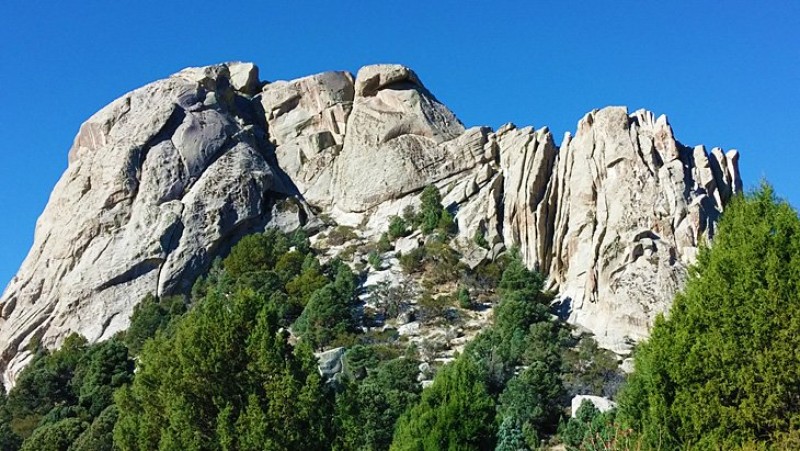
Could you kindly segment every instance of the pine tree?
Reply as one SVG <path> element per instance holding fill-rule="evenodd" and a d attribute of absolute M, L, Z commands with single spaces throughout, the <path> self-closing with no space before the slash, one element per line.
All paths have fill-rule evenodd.
<path fill-rule="evenodd" d="M 495 405 L 486 388 L 478 365 L 465 355 L 440 370 L 431 386 L 422 393 L 421 401 L 402 416 L 397 424 L 391 450 L 403 450 L 482 449 L 493 449 L 495 440 L 494 423 Z"/>
<path fill-rule="evenodd" d="M 124 450 L 167 449 L 198 450 L 227 449 L 317 449 L 330 438 L 330 421 L 324 414 L 331 409 L 331 401 L 309 349 L 302 346 L 293 349 L 288 343 L 288 333 L 279 329 L 278 319 L 270 305 L 250 291 L 223 296 L 211 293 L 179 322 L 173 335 L 160 334 L 146 343 L 139 357 L 138 368 L 133 384 L 120 390 L 115 397 L 120 414 L 114 432 L 115 445 Z"/>
<path fill-rule="evenodd" d="M 735 199 L 725 211 L 712 247 L 702 247 L 685 289 L 676 297 L 668 318 L 658 317 L 649 340 L 636 352 L 635 371 L 622 395 L 621 417 L 642 434 L 648 444 L 666 449 L 693 447 L 701 449 L 738 447 L 748 442 L 768 440 L 800 425 L 800 362 L 797 352 L 800 347 L 800 218 L 788 204 L 776 198 L 771 187 L 765 184 L 757 192 Z"/>
<path fill-rule="evenodd" d="M 421 219 L 421 231 L 425 234 L 431 233 L 434 230 L 439 226 L 443 210 L 441 203 L 442 199 L 438 189 L 433 185 L 426 186 L 421 195 L 421 209 L 420 213 Z"/>

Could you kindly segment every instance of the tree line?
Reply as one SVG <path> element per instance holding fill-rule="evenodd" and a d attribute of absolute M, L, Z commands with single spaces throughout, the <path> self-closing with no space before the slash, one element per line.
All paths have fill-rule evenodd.
<path fill-rule="evenodd" d="M 32 342 L 34 356 L 9 393 L 0 393 L 0 450 L 214 450 L 331 449 L 340 450 L 537 449 L 560 443 L 570 449 L 800 449 L 800 358 L 800 221 L 796 211 L 766 186 L 732 201 L 715 232 L 713 246 L 703 246 L 683 291 L 676 298 L 669 314 L 658 318 L 649 339 L 636 347 L 634 372 L 621 384 L 615 356 L 598 349 L 590 338 L 578 338 L 550 312 L 552 294 L 545 291 L 543 276 L 526 268 L 514 250 L 493 264 L 498 272 L 493 324 L 481 332 L 452 362 L 438 369 L 431 385 L 423 390 L 418 380 L 421 364 L 418 351 L 391 334 L 364 329 L 357 302 L 358 275 L 337 258 L 322 264 L 302 230 L 287 236 L 274 229 L 244 238 L 195 285 L 189 297 L 147 297 L 136 306 L 129 329 L 102 343 L 90 344 L 77 334 L 66 338 L 59 350 L 49 351 Z M 565 407 L 574 393 L 614 394 L 620 384 L 617 409 L 603 413 L 585 403 L 571 420 Z M 313 352 L 345 345 L 342 373 L 330 380 L 321 374 Z M 445 209 L 439 209 L 418 220 L 432 231 L 439 228 Z M 405 225 L 394 221 L 393 239 L 406 233 Z"/>

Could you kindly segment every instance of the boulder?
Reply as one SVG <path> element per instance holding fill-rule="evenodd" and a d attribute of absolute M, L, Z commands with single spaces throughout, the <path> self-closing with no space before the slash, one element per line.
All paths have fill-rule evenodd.
<path fill-rule="evenodd" d="M 318 362 L 318 367 L 320 374 L 327 379 L 332 379 L 338 374 L 342 372 L 344 363 L 343 358 L 346 352 L 346 348 L 342 347 L 338 347 L 319 353 L 314 354 L 316 355 Z"/>
<path fill-rule="evenodd" d="M 614 408 L 618 405 L 609 399 L 604 397 L 589 395 L 577 395 L 571 399 L 571 417 L 575 418 L 577 410 L 578 410 L 583 402 L 586 401 L 591 403 L 601 412 L 605 412 Z"/>
<path fill-rule="evenodd" d="M 261 83 L 259 77 L 259 69 L 255 64 L 248 62 L 234 62 L 225 64 L 229 67 L 231 85 L 235 90 L 247 95 L 255 95 L 260 89 Z"/>
<path fill-rule="evenodd" d="M 486 249 L 473 245 L 466 248 L 462 253 L 461 261 L 465 263 L 469 268 L 473 270 L 478 266 L 486 261 L 490 255 L 490 251 Z"/>
<path fill-rule="evenodd" d="M 421 246 L 419 234 L 413 234 L 409 236 L 397 238 L 395 245 L 395 251 L 402 254 L 406 254 L 420 247 Z"/>
<path fill-rule="evenodd" d="M 398 327 L 397 331 L 400 336 L 415 336 L 420 334 L 421 330 L 420 324 L 417 320 L 412 322 L 409 322 Z"/>

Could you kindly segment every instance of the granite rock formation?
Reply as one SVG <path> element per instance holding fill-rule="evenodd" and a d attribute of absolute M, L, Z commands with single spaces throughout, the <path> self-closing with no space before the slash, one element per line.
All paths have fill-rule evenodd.
<path fill-rule="evenodd" d="M 402 66 L 383 65 L 363 67 L 355 77 L 345 72 L 328 72 L 290 81 L 260 82 L 257 67 L 246 62 L 187 69 L 124 95 L 84 122 L 69 153 L 69 165 L 38 222 L 32 249 L 0 300 L 0 371 L 7 386 L 31 357 L 30 344 L 38 342 L 53 348 L 71 332 L 79 332 L 91 341 L 102 340 L 125 328 L 134 305 L 147 293 L 162 295 L 187 291 L 201 273 L 242 235 L 273 226 L 289 229 L 309 223 L 321 212 L 343 223 L 364 224 L 363 234 L 382 233 L 388 216 L 416 203 L 421 188 L 434 182 L 441 189 L 447 207 L 456 213 L 464 255 L 487 259 L 504 247 L 519 246 L 526 262 L 546 274 L 569 321 L 593 331 L 602 345 L 621 352 L 646 333 L 656 313 L 666 310 L 674 293 L 680 288 L 700 242 L 712 236 L 717 219 L 730 198 L 741 190 L 737 152 L 684 146 L 676 140 L 666 119 L 641 110 L 630 115 L 624 107 L 610 107 L 588 113 L 578 124 L 578 130 L 557 146 L 549 130 L 507 125 L 495 131 L 485 127 L 464 128 L 455 115 L 426 89 L 415 72 Z M 478 228 L 495 251 L 476 249 L 471 239 Z"/>

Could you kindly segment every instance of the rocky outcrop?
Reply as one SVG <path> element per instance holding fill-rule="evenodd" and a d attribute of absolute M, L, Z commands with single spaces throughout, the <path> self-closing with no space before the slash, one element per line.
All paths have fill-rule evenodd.
<path fill-rule="evenodd" d="M 318 371 L 326 380 L 333 379 L 343 371 L 344 367 L 344 356 L 346 352 L 346 348 L 342 347 L 338 347 L 326 351 L 314 354 L 318 362 Z"/>
<path fill-rule="evenodd" d="M 701 241 L 713 237 L 715 224 L 731 196 L 742 191 L 737 152 L 714 149 L 709 156 L 701 145 L 694 148 L 684 147 L 674 137 L 666 118 L 642 110 L 629 115 L 625 107 L 611 107 L 591 112 L 580 121 L 576 135 L 567 134 L 560 148 L 556 147 L 548 129 L 518 128 L 509 123 L 487 137 L 496 150 L 499 164 L 489 164 L 485 172 L 492 175 L 469 196 L 460 196 L 457 219 L 466 245 L 478 228 L 490 244 L 501 243 L 519 246 L 526 264 L 548 275 L 550 287 L 559 292 L 559 309 L 570 322 L 591 331 L 602 346 L 626 354 L 634 342 L 646 336 L 657 314 L 666 312 L 675 293 L 681 288 Z"/>
<path fill-rule="evenodd" d="M 165 294 L 187 290 L 198 274 L 207 268 L 211 260 L 244 234 L 261 229 L 272 220 L 274 201 L 294 193 L 293 187 L 276 166 L 274 152 L 266 145 L 265 130 L 260 124 L 262 115 L 248 95 L 260 89 L 257 68 L 250 64 L 233 64 L 189 69 L 136 90 L 109 104 L 82 125 L 69 154 L 69 167 L 56 185 L 46 208 L 37 223 L 33 247 L 3 295 L 0 316 L 0 349 L 4 381 L 10 383 L 30 357 L 29 345 L 36 340 L 49 347 L 57 345 L 69 332 L 78 332 L 92 341 L 105 339 L 127 326 L 134 305 L 147 293 Z"/>
<path fill-rule="evenodd" d="M 380 65 L 360 69 L 355 81 L 356 96 L 348 122 L 342 151 L 335 163 L 336 174 L 333 185 L 334 198 L 339 209 L 349 212 L 364 212 L 384 202 L 405 196 L 420 190 L 426 186 L 471 169 L 490 158 L 484 150 L 488 128 L 476 128 L 466 131 L 455 115 L 428 92 L 413 71 L 402 66 Z"/>
<path fill-rule="evenodd" d="M 687 265 L 693 262 L 698 244 L 706 237 L 713 236 L 715 223 L 731 194 L 741 190 L 735 151 L 718 160 L 721 174 L 737 174 L 727 178 L 708 170 L 708 159 L 702 148 L 690 149 L 676 141 L 665 116 L 655 119 L 651 112 L 638 111 L 630 116 L 622 106 L 591 112 L 579 122 L 577 135 L 565 137 L 548 193 L 550 207 L 555 210 L 552 235 L 547 249 L 528 249 L 527 255 L 540 262 L 561 294 L 562 301 L 570 304 L 570 321 L 589 328 L 604 346 L 620 352 L 625 350 L 630 342 L 644 337 L 657 313 L 664 312 L 685 279 Z"/>
<path fill-rule="evenodd" d="M 333 202 L 331 187 L 334 170 L 333 162 L 342 150 L 348 119 L 353 108 L 354 92 L 354 79 L 348 72 L 328 72 L 288 82 L 283 81 L 267 84 L 260 95 L 260 102 L 264 110 L 272 144 L 277 147 L 277 156 L 283 169 L 292 179 L 303 196 L 312 204 L 330 208 Z"/>
<path fill-rule="evenodd" d="M 322 212 L 343 223 L 364 225 L 363 235 L 383 233 L 388 216 L 418 202 L 418 193 L 431 182 L 442 190 L 446 207 L 456 214 L 462 244 L 472 266 L 516 244 L 528 264 L 547 274 L 552 288 L 558 289 L 565 317 L 595 333 L 601 345 L 620 351 L 646 334 L 655 314 L 664 311 L 682 283 L 700 241 L 713 236 L 716 221 L 730 197 L 741 191 L 737 152 L 684 147 L 674 137 L 666 119 L 641 110 L 630 115 L 622 106 L 589 112 L 559 147 L 548 129 L 518 128 L 510 123 L 496 131 L 483 127 L 465 128 L 453 113 L 428 91 L 413 70 L 397 65 L 367 66 L 354 77 L 347 72 L 329 72 L 289 81 L 260 82 L 257 67 L 246 62 L 189 69 L 131 92 L 101 110 L 82 125 L 69 154 L 69 164 L 37 224 L 34 246 L 0 301 L 0 369 L 8 385 L 30 357 L 29 344 L 36 342 L 55 347 L 70 332 L 78 332 L 92 341 L 104 339 L 127 326 L 134 304 L 148 292 L 160 295 L 187 291 L 194 279 L 243 234 L 273 226 L 295 228 Z M 472 241 L 477 229 L 492 250 L 476 249 Z"/>

